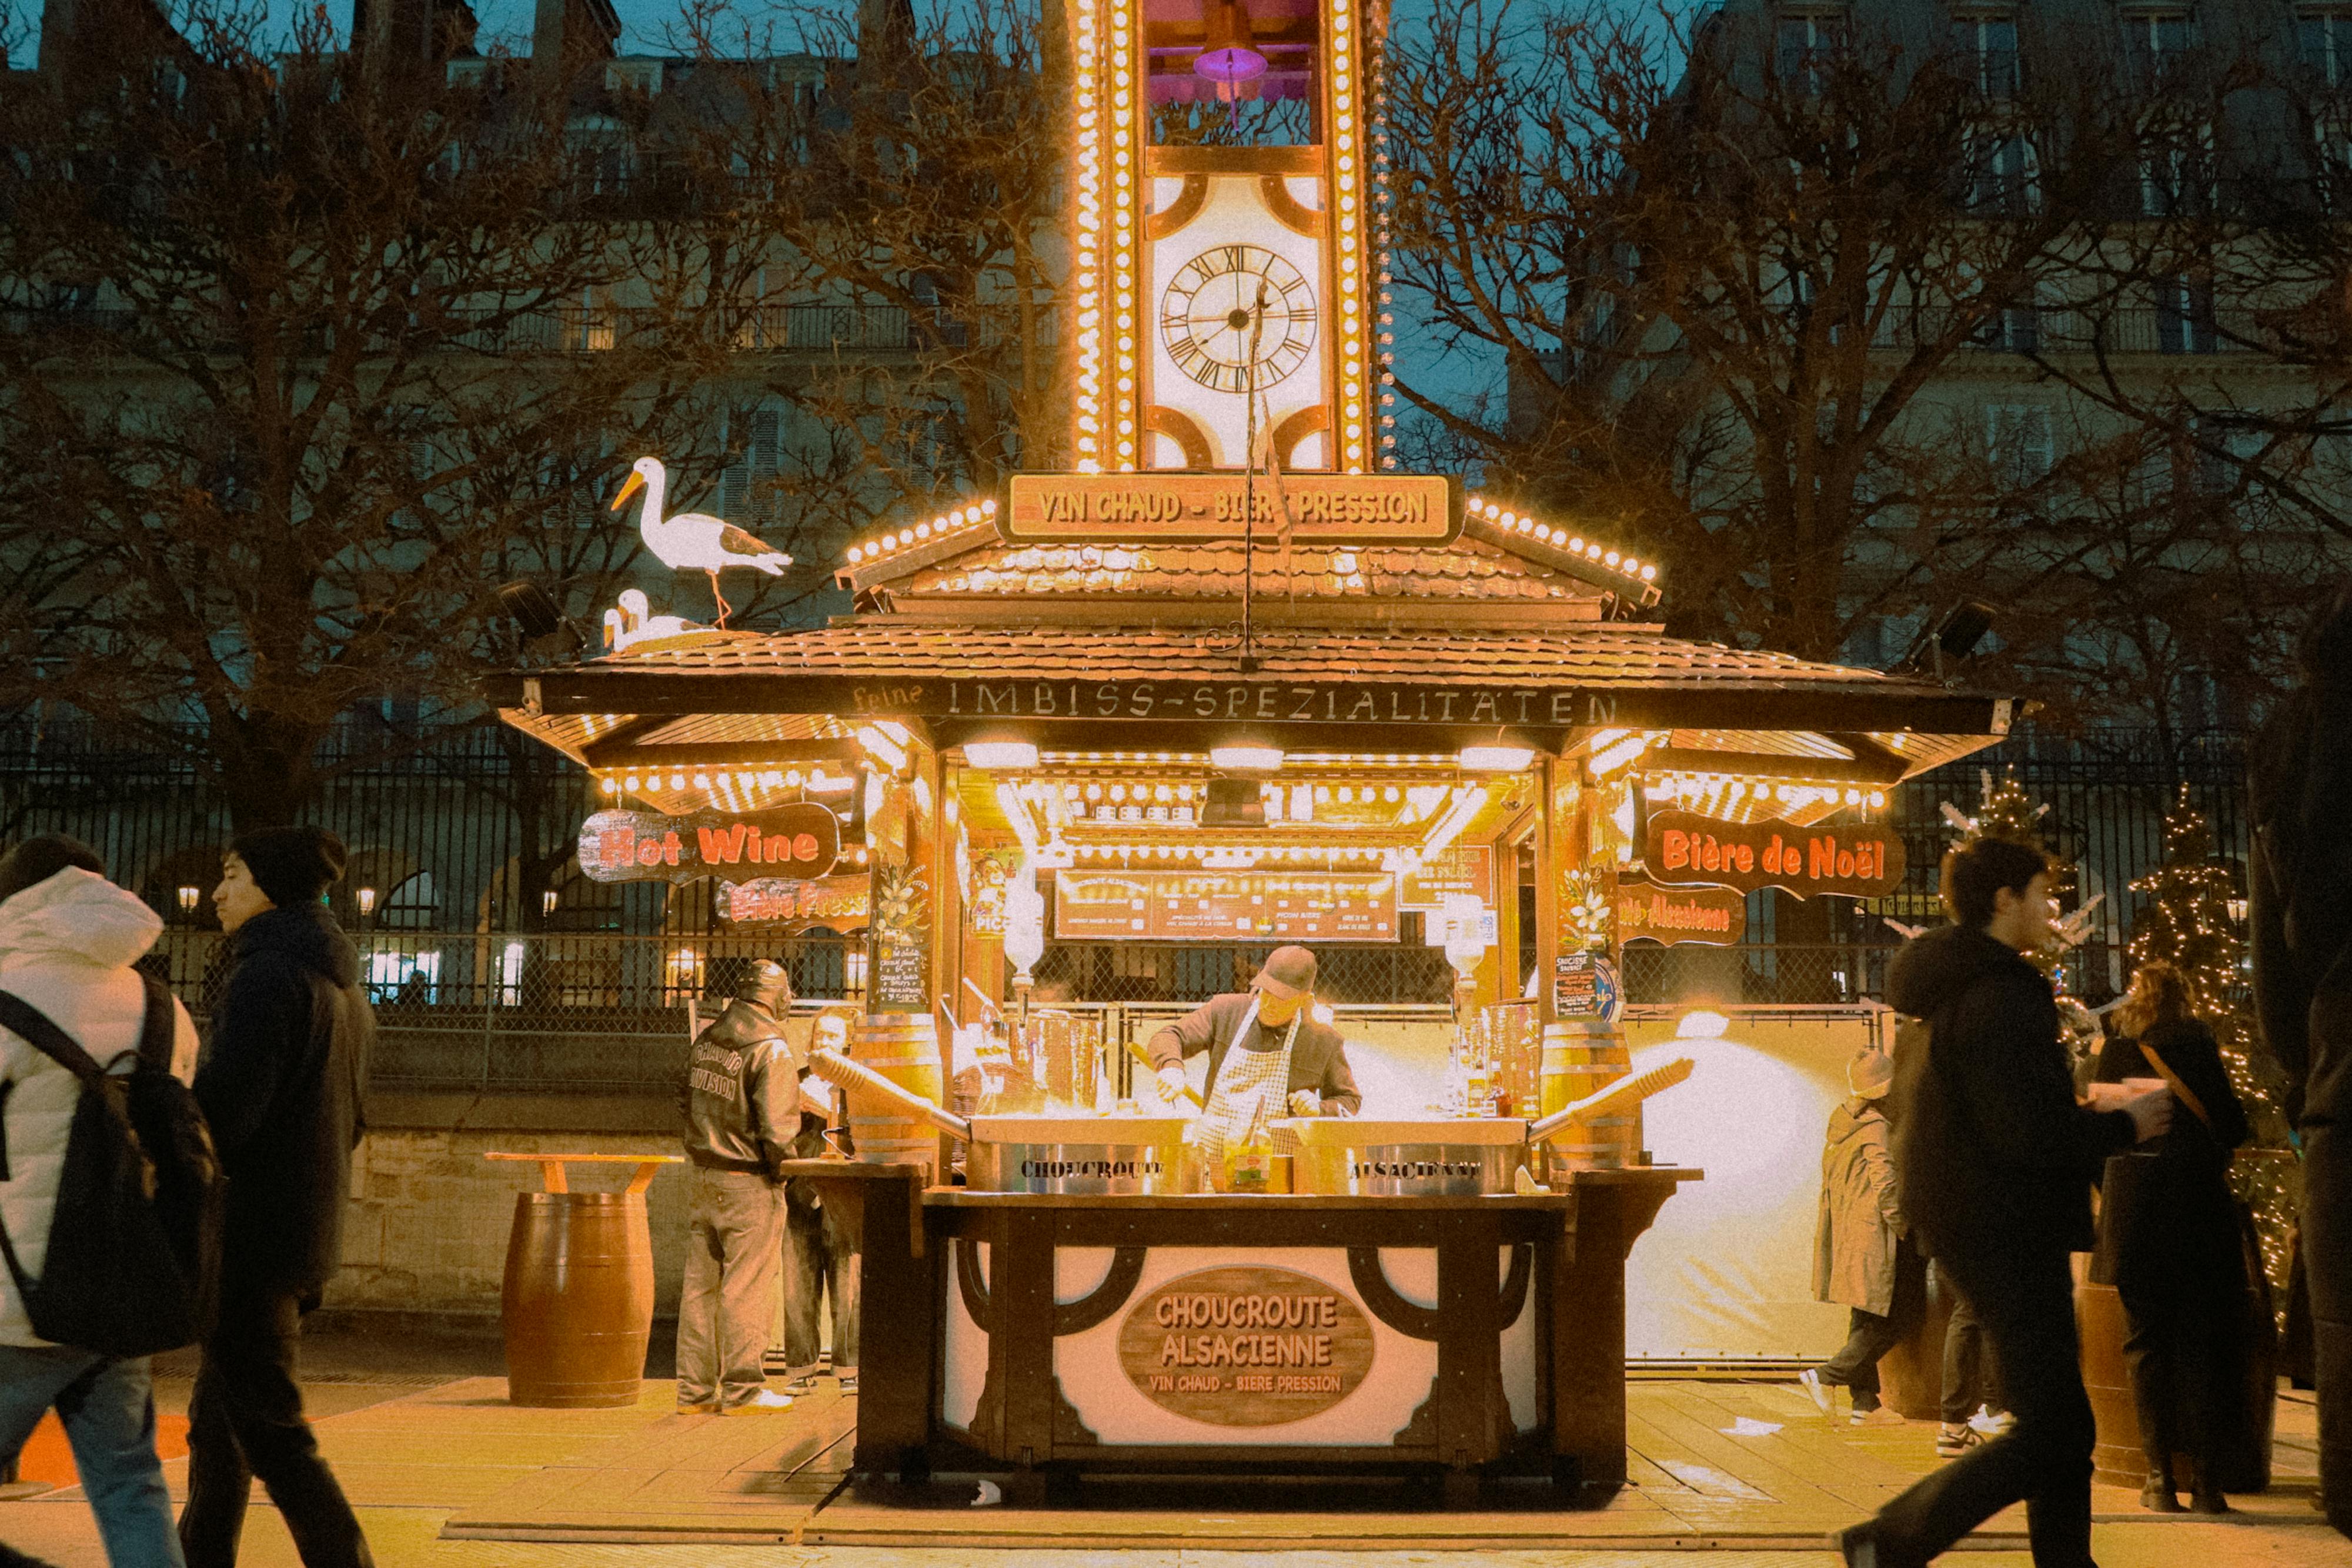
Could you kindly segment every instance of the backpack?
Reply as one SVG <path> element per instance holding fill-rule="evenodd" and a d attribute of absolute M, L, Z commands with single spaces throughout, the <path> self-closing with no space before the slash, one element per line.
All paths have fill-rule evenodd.
<path fill-rule="evenodd" d="M 190 1344 L 211 1332 L 216 1309 L 226 1180 L 202 1113 L 189 1089 L 169 1071 L 176 1023 L 170 992 L 145 976 L 145 1019 L 130 1073 L 110 1073 L 47 1016 L 13 994 L 0 990 L 0 1023 L 76 1074 L 80 1082 L 40 1280 L 30 1279 L 3 1226 L 0 1246 L 36 1334 L 47 1341 L 114 1356 L 138 1357 Z"/>

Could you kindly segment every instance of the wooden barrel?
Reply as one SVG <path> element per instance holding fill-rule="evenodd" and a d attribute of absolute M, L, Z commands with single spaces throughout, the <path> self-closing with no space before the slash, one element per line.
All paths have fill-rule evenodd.
<path fill-rule="evenodd" d="M 849 1053 L 852 1060 L 934 1103 L 943 1103 L 944 1083 L 935 1025 L 929 1014 L 868 1014 L 855 1030 Z M 848 1126 L 856 1158 L 869 1163 L 937 1165 L 939 1134 L 929 1123 L 880 1096 L 846 1089 Z"/>
<path fill-rule="evenodd" d="M 629 1406 L 638 1400 L 653 1316 L 655 1286 L 646 1198 L 641 1193 L 519 1193 L 502 1289 L 502 1315 L 510 1403 L 520 1406 L 571 1408 Z"/>
<path fill-rule="evenodd" d="M 2078 1282 L 2074 1296 L 2083 1375 L 2097 1427 L 2094 1458 L 2095 1478 L 2104 1484 L 2137 1489 L 2146 1479 L 2147 1468 L 2137 1416 L 2123 1351 L 2126 1324 L 2119 1296 L 2114 1286 Z"/>
<path fill-rule="evenodd" d="M 1543 1112 L 1555 1110 L 1594 1093 L 1631 1073 L 1630 1054 L 1622 1033 L 1616 1026 L 1597 1021 L 1571 1020 L 1546 1025 L 1543 1037 L 1539 1096 Z M 1637 1105 L 1622 1113 L 1568 1128 L 1549 1142 L 1550 1163 L 1569 1168 L 1618 1168 L 1636 1164 L 1641 1142 L 1641 1117 Z"/>

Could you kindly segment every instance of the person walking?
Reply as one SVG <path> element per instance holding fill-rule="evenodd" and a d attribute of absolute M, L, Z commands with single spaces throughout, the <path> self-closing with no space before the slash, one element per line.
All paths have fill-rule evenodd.
<path fill-rule="evenodd" d="M 1833 1388 L 1849 1389 L 1852 1424 L 1900 1425 L 1902 1417 L 1881 1405 L 1878 1362 L 1918 1325 L 1925 1305 L 1925 1266 L 1902 1223 L 1885 1102 L 1895 1080 L 1892 1060 L 1883 1051 L 1865 1047 L 1850 1059 L 1846 1071 L 1851 1097 L 1833 1110 L 1829 1122 L 1823 1155 L 1813 1282 L 1815 1300 L 1849 1306 L 1849 1341 L 1828 1363 L 1801 1374 L 1801 1383 L 1825 1417 L 1834 1418 Z"/>
<path fill-rule="evenodd" d="M 814 1390 L 823 1354 L 820 1308 L 830 1303 L 832 1368 L 842 1393 L 856 1392 L 858 1358 L 857 1239 L 836 1206 L 824 1204 L 814 1182 L 797 1177 L 786 1183 L 783 1262 L 783 1342 L 788 1370 L 785 1393 L 795 1396 Z M 824 1156 L 828 1117 L 814 1108 L 804 1094 L 792 1154 L 796 1159 Z M 852 1014 L 846 1009 L 827 1009 L 812 1025 L 811 1040 L 814 1048 L 846 1053 Z"/>
<path fill-rule="evenodd" d="M 782 1217 L 780 1166 L 800 1129 L 799 1081 L 806 1060 L 788 1040 L 783 1024 L 794 994 L 782 967 L 762 959 L 744 977 L 729 1007 L 696 1037 L 678 1095 L 692 1178 L 687 1251 L 675 1353 L 677 1409 L 686 1414 L 750 1415 L 789 1408 L 793 1399 L 766 1388 L 763 1360 L 776 1313 Z"/>
<path fill-rule="evenodd" d="M 253 1479 L 258 1477 L 279 1511 L 306 1568 L 365 1568 L 373 1562 L 362 1527 L 305 1419 L 296 1369 L 301 1320 L 339 1269 L 352 1155 L 362 1130 L 362 1091 L 374 1028 L 353 946 L 322 901 L 348 858 L 340 838 L 314 826 L 257 829 L 233 841 L 213 898 L 234 956 L 193 1086 L 211 1127 L 229 1185 L 224 1228 L 219 1324 L 205 1343 L 190 1407 L 188 1500 L 178 1530 L 190 1568 L 229 1568 L 236 1563 Z"/>
<path fill-rule="evenodd" d="M 2318 1415 L 2321 1507 L 2335 1528 L 2352 1536 L 2352 584 L 2339 589 L 2302 647 L 2302 684 L 2266 725 L 2254 749 L 2248 801 L 2254 831 L 2249 874 L 2252 976 L 2262 1037 L 2287 1080 L 2285 1112 L 2301 1139 L 2303 1187 L 2300 1224 Z"/>
<path fill-rule="evenodd" d="M 151 991 L 132 966 L 150 950 L 164 924 L 141 899 L 104 880 L 105 862 L 90 848 L 63 834 L 26 839 L 0 859 L 0 988 L 38 1010 L 101 1065 L 141 1051 L 149 1027 Z M 111 1568 L 180 1568 L 184 1563 L 156 1446 L 156 1421 L 149 1358 L 111 1356 L 47 1342 L 37 1334 L 12 1269 L 0 1271 L 0 1463 L 12 1464 L 45 1413 L 58 1411 Z M 82 1085 L 73 1071 L 12 1030 L 0 1027 L 0 1221 L 16 1260 L 30 1280 L 41 1275 Z M 184 1082 L 194 1077 L 199 1040 L 186 1011 L 174 999 L 155 1022 L 169 1029 L 171 1071 Z"/>
<path fill-rule="evenodd" d="M 2229 1511 L 2212 1472 L 2243 1375 L 2245 1265 L 2238 1210 L 2225 1175 L 2232 1154 L 2252 1134 L 2211 1030 L 2193 1014 L 2188 984 L 2173 965 L 2148 961 L 2138 968 L 2117 1014 L 2122 1031 L 2102 1048 L 2094 1082 L 2161 1077 L 2178 1103 L 2171 1127 L 2162 1137 L 2107 1160 L 2091 1281 L 2116 1288 L 2126 1316 L 2124 1352 L 2148 1466 L 2140 1505 L 2153 1511 L 2178 1512 L 2174 1456 L 2186 1455 L 2193 1510 L 2205 1514 Z"/>
<path fill-rule="evenodd" d="M 2024 1500 L 2035 1568 L 2089 1568 L 2093 1420 L 2079 1366 L 2068 1253 L 2091 1248 L 2090 1182 L 2106 1156 L 2166 1130 L 2170 1094 L 2100 1092 L 2112 1110 L 2077 1104 L 2050 981 L 2022 956 L 2050 938 L 2050 870 L 2040 850 L 1990 838 L 1951 851 L 1944 861 L 1943 896 L 1954 923 L 1908 941 L 1889 967 L 1888 1003 L 1929 1023 L 1927 1050 L 1906 1053 L 1898 1073 L 1895 1124 L 1904 1215 L 1919 1241 L 1980 1313 L 2017 1418 L 2015 1427 L 1930 1474 L 1868 1519 L 1829 1538 L 1851 1568 L 1914 1568 L 1933 1559 L 2000 1509 Z"/>

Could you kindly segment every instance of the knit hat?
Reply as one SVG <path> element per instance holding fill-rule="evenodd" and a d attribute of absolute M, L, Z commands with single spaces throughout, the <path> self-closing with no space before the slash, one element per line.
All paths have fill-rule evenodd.
<path fill-rule="evenodd" d="M 1303 946 L 1286 945 L 1272 950 L 1251 988 L 1282 999 L 1296 998 L 1313 991 L 1318 967 L 1314 954 Z"/>
<path fill-rule="evenodd" d="M 260 829 L 236 837 L 228 847 L 245 864 L 257 887 L 279 908 L 295 908 L 318 902 L 328 887 L 342 877 L 348 855 L 342 841 L 332 832 L 311 825 Z"/>
<path fill-rule="evenodd" d="M 1893 1063 L 1889 1055 L 1870 1047 L 1864 1047 L 1847 1063 L 1846 1074 L 1850 1091 L 1855 1096 L 1865 1099 L 1882 1098 L 1891 1091 L 1894 1076 Z"/>

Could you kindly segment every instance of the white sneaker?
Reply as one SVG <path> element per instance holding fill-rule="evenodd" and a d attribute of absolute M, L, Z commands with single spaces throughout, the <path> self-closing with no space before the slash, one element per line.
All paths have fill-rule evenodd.
<path fill-rule="evenodd" d="M 1822 1383 L 1816 1369 L 1809 1369 L 1800 1374 L 1799 1382 L 1825 1418 L 1834 1418 L 1834 1406 L 1833 1385 Z"/>
<path fill-rule="evenodd" d="M 1996 1411 L 1985 1404 L 1968 1420 L 1968 1426 L 1987 1438 L 2006 1435 L 2014 1427 L 2016 1421 L 2014 1415 L 2005 1410 Z"/>
<path fill-rule="evenodd" d="M 763 1389 L 745 1400 L 727 1406 L 721 1414 L 729 1416 L 748 1416 L 774 1413 L 790 1408 L 794 1402 L 792 1396 Z"/>

